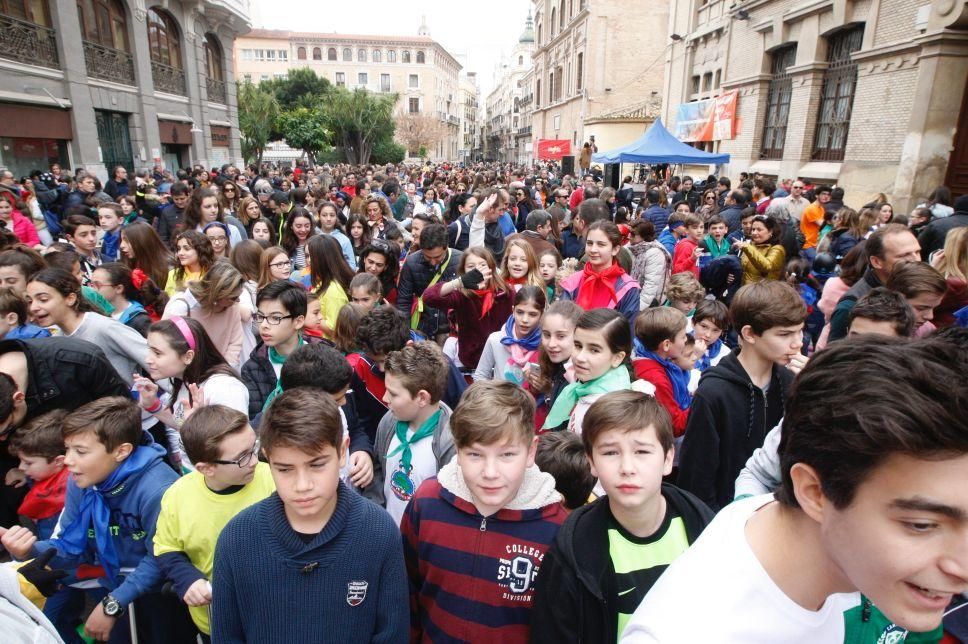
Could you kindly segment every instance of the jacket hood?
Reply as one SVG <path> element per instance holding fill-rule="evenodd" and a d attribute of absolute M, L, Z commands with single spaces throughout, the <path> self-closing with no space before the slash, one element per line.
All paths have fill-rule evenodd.
<path fill-rule="evenodd" d="M 627 247 L 634 257 L 638 257 L 646 253 L 652 249 L 657 249 L 661 250 L 663 254 L 667 256 L 669 255 L 667 250 L 657 239 L 650 242 L 640 242 L 635 244 L 631 244 Z"/>
<path fill-rule="evenodd" d="M 742 389 L 747 393 L 749 409 L 748 419 L 747 436 L 751 435 L 753 427 L 755 402 L 758 396 L 764 397 L 763 391 L 753 383 L 738 359 L 741 349 L 726 355 L 715 367 L 705 370 L 700 379 L 700 386 L 704 380 L 719 381 L 720 386 L 731 386 Z M 779 374 L 780 367 L 774 364 L 771 371 L 770 390 L 778 386 L 780 390 L 780 400 L 785 402 L 786 390 L 784 380 Z M 709 387 L 718 383 L 710 382 L 705 386 Z"/>
<path fill-rule="evenodd" d="M 492 516 L 504 520 L 516 521 L 542 517 L 547 513 L 557 512 L 557 506 L 564 498 L 556 491 L 554 478 L 549 474 L 542 472 L 535 464 L 526 470 L 520 487 L 514 499 L 506 506 Z M 470 514 L 480 514 L 473 502 L 471 491 L 465 481 L 456 456 L 440 470 L 437 476 L 438 481 L 445 491 L 450 493 L 454 498 L 443 497 L 456 507 Z"/>

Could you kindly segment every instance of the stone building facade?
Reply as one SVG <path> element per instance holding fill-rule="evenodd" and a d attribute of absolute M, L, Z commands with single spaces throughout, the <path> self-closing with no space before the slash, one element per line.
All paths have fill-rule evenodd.
<path fill-rule="evenodd" d="M 486 145 L 485 158 L 493 161 L 524 163 L 530 157 L 531 147 L 530 135 L 531 131 L 529 105 L 531 88 L 525 81 L 530 78 L 532 67 L 532 58 L 535 47 L 535 36 L 532 17 L 529 15 L 523 32 L 509 54 L 502 56 L 494 71 L 494 89 L 487 95 L 485 133 Z"/>
<path fill-rule="evenodd" d="M 0 8 L 0 163 L 19 176 L 57 162 L 65 168 L 83 167 L 106 179 L 110 167 L 121 164 L 132 170 L 163 164 L 172 169 L 198 163 L 208 166 L 241 161 L 235 94 L 231 55 L 233 39 L 249 29 L 248 0 L 203 0 L 197 3 L 172 0 L 156 5 L 149 0 L 79 0 L 75 3 L 44 0 L 7 0 Z"/>
<path fill-rule="evenodd" d="M 480 116 L 482 111 L 480 104 L 480 91 L 476 72 L 467 72 L 461 74 L 459 81 L 459 124 L 460 138 L 457 161 L 469 162 L 478 160 L 482 157 L 483 149 Z"/>
<path fill-rule="evenodd" d="M 670 31 L 682 37 L 673 44 L 665 66 L 669 89 L 663 110 L 664 122 L 674 127 L 679 104 L 715 97 L 725 92 L 737 91 L 735 138 L 700 143 L 703 148 L 732 154 L 726 174 L 750 170 L 780 179 L 796 177 L 840 185 L 846 191 L 848 204 L 861 205 L 878 193 L 886 194 L 898 210 L 907 210 L 937 186 L 945 183 L 962 192 L 968 190 L 968 145 L 965 88 L 968 77 L 968 10 L 965 0 L 935 0 L 928 5 L 912 0 L 751 0 L 736 4 L 726 0 L 689 0 L 677 4 L 670 18 Z M 956 132 L 963 138 L 959 148 Z"/>
<path fill-rule="evenodd" d="M 430 37 L 425 23 L 416 36 L 353 35 L 329 33 L 309 33 L 256 29 L 236 40 L 234 56 L 236 78 L 249 80 L 255 83 L 286 75 L 291 69 L 308 68 L 337 85 L 351 89 L 364 88 L 372 92 L 400 94 L 396 113 L 424 114 L 438 118 L 447 130 L 435 149 L 427 151 L 432 159 L 458 160 L 461 142 L 460 121 L 459 73 L 462 67 L 456 58 Z"/>
<path fill-rule="evenodd" d="M 647 3 L 622 0 L 534 0 L 536 45 L 533 76 L 532 139 L 569 139 L 575 156 L 585 141 L 594 134 L 598 149 L 602 151 L 628 144 L 641 135 L 658 114 L 663 94 L 663 64 L 669 41 L 668 30 L 669 0 L 659 0 Z"/>

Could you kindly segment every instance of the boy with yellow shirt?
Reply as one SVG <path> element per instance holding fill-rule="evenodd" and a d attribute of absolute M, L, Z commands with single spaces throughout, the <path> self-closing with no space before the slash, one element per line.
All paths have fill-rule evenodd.
<path fill-rule="evenodd" d="M 212 574 L 216 542 L 224 526 L 239 512 L 271 495 L 275 489 L 267 464 L 258 462 L 259 442 L 244 413 L 219 405 L 201 407 L 185 421 L 180 431 L 186 453 L 196 469 L 173 484 L 162 498 L 154 542 L 154 550 L 157 561 L 166 578 L 172 582 L 177 593 L 189 607 L 189 611 L 204 640 L 209 641 L 210 628 L 208 607 L 212 600 L 210 579 Z"/>

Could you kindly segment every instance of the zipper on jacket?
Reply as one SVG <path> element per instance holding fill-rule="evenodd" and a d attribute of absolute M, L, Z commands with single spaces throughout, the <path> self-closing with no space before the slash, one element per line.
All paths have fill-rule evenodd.
<path fill-rule="evenodd" d="M 486 530 L 487 517 L 482 517 L 480 528 L 479 528 L 481 532 L 485 532 Z"/>

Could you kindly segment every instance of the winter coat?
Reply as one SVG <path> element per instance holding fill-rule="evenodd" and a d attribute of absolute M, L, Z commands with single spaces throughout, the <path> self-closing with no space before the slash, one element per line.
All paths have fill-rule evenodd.
<path fill-rule="evenodd" d="M 700 277 L 700 269 L 696 259 L 693 255 L 694 250 L 698 247 L 698 243 L 689 237 L 685 237 L 676 244 L 672 259 L 672 274 L 674 275 L 679 273 L 690 272 L 694 274 L 697 279 Z"/>
<path fill-rule="evenodd" d="M 473 503 L 471 493 L 455 458 L 441 469 L 437 477 L 424 481 L 407 507 L 400 526 L 411 591 L 411 641 L 523 642 L 528 640 L 535 577 L 539 575 L 541 563 L 559 528 L 567 516 L 552 477 L 533 466 L 527 470 L 516 496 L 506 507 L 487 517 L 481 515 Z M 450 598 L 445 602 L 437 601 L 443 596 Z"/>
<path fill-rule="evenodd" d="M 668 226 L 669 212 L 667 209 L 657 205 L 652 205 L 643 212 L 641 216 L 642 219 L 652 222 L 655 230 L 660 231 L 664 229 Z"/>
<path fill-rule="evenodd" d="M 828 252 L 833 255 L 838 262 L 852 249 L 856 246 L 859 240 L 851 234 L 847 228 L 836 230 L 829 233 L 830 241 Z"/>
<path fill-rule="evenodd" d="M 536 584 L 535 600 L 531 622 L 532 627 L 531 642 L 553 644 L 572 642 L 612 644 L 617 641 L 617 608 L 609 605 L 602 582 L 610 573 L 608 528 L 611 518 L 607 496 L 573 511 L 556 535 L 554 542 L 546 554 Z M 689 543 L 694 543 L 714 515 L 706 505 L 693 495 L 664 482 L 661 489 L 667 503 L 683 518 Z"/>
<path fill-rule="evenodd" d="M 663 245 L 657 241 L 641 242 L 627 247 L 634 257 L 631 275 L 638 283 L 640 288 L 640 296 L 639 309 L 643 310 L 653 305 L 653 303 L 662 299 L 666 284 L 671 272 L 671 256 Z"/>
<path fill-rule="evenodd" d="M 719 216 L 723 218 L 726 222 L 728 227 L 728 234 L 730 234 L 742 230 L 741 223 L 741 214 L 743 209 L 738 206 L 731 205 L 725 207 L 719 212 Z"/>
<path fill-rule="evenodd" d="M 782 245 L 778 244 L 752 244 L 743 248 L 740 256 L 743 273 L 743 285 L 750 284 L 767 279 L 777 280 L 781 278 L 785 267 L 786 253 Z"/>
<path fill-rule="evenodd" d="M 178 208 L 173 204 L 169 204 L 158 210 L 154 223 L 156 229 L 160 237 L 165 244 L 169 246 L 174 247 L 175 238 L 181 231 L 184 218 L 184 210 Z"/>
<path fill-rule="evenodd" d="M 439 269 L 443 271 L 436 283 L 451 281 L 457 277 L 457 270 L 462 258 L 462 252 L 454 249 L 448 249 L 449 256 L 445 255 L 439 266 L 432 266 L 425 259 L 422 251 L 411 253 L 404 261 L 397 284 L 396 308 L 409 319 L 413 312 L 417 301 L 430 284 Z M 417 329 L 427 337 L 433 339 L 440 333 L 447 333 L 448 327 L 446 311 L 424 305 Z"/>
<path fill-rule="evenodd" d="M 753 384 L 738 358 L 740 351 L 729 354 L 703 374 L 692 403 L 680 454 L 678 486 L 694 494 L 717 511 L 733 500 L 735 480 L 753 451 L 762 445 L 766 435 L 783 418 L 785 401 L 793 381 L 793 373 L 783 367 L 774 365 L 767 393 Z"/>
<path fill-rule="evenodd" d="M 241 369 L 241 379 L 249 393 L 249 419 L 253 418 L 261 412 L 269 395 L 276 387 L 278 381 L 272 364 L 268 356 L 268 347 L 260 340 L 258 344 L 251 352 Z M 310 336 L 304 336 L 304 342 L 308 344 L 315 344 L 320 343 L 321 339 Z"/>
<path fill-rule="evenodd" d="M 949 231 L 959 227 L 968 226 L 968 211 L 957 211 L 948 217 L 933 220 L 928 224 L 919 236 L 919 241 L 921 248 L 921 253 L 923 261 L 929 261 L 930 255 L 937 250 L 943 249 L 946 236 Z"/>
<path fill-rule="evenodd" d="M 872 268 L 868 266 L 862 278 L 856 283 L 840 298 L 830 318 L 828 342 L 838 340 L 847 336 L 850 314 L 857 301 L 869 293 L 872 289 L 883 285 Z"/>

